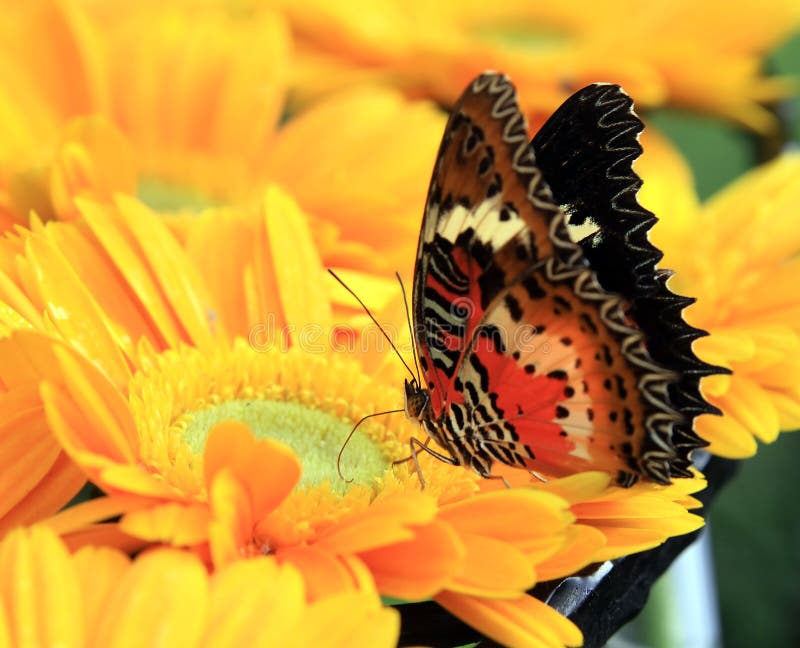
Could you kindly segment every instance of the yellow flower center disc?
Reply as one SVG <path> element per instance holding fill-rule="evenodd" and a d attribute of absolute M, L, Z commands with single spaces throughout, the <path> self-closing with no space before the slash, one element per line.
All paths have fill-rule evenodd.
<path fill-rule="evenodd" d="M 301 459 L 303 470 L 299 486 L 317 486 L 327 479 L 333 492 L 344 493 L 351 483 L 368 484 L 383 475 L 389 464 L 379 445 L 357 430 L 344 448 L 340 466 L 345 480 L 340 478 L 337 469 L 337 458 L 353 425 L 325 412 L 295 402 L 248 399 L 238 399 L 220 403 L 212 407 L 193 412 L 185 427 L 184 440 L 197 455 L 202 454 L 208 432 L 215 425 L 224 421 L 235 420 L 246 424 L 257 438 L 269 438 L 277 440 L 291 447 Z"/>

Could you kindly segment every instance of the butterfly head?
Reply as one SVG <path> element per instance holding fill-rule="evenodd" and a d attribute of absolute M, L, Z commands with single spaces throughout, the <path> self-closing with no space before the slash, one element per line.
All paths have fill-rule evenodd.
<path fill-rule="evenodd" d="M 405 398 L 404 411 L 409 420 L 420 423 L 424 417 L 426 412 L 430 405 L 430 396 L 428 391 L 420 387 L 415 378 L 410 380 L 405 379 Z"/>

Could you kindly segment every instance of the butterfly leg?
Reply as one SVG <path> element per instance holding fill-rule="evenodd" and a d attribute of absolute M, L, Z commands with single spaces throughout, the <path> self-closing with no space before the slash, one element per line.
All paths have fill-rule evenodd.
<path fill-rule="evenodd" d="M 511 489 L 512 485 L 508 481 L 503 475 L 494 475 L 488 474 L 490 475 L 481 475 L 484 479 L 498 480 L 502 480 L 503 484 L 507 489 Z"/>
<path fill-rule="evenodd" d="M 527 471 L 534 477 L 541 482 L 545 483 L 549 481 L 549 480 L 541 475 L 535 471 L 531 470 Z"/>
<path fill-rule="evenodd" d="M 418 476 L 422 489 L 424 490 L 426 483 L 424 479 L 418 459 L 418 451 L 423 450 L 440 460 L 451 465 L 459 465 L 456 459 L 442 454 L 428 447 L 431 438 L 429 436 L 424 443 L 420 441 L 416 437 L 412 437 L 409 444 L 411 453 L 408 457 L 398 460 L 392 462 L 392 465 L 398 465 L 413 459 L 416 472 Z"/>

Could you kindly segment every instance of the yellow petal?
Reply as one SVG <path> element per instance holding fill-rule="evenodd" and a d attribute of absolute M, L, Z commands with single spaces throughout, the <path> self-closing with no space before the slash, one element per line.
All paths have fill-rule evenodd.
<path fill-rule="evenodd" d="M 443 592 L 436 596 L 435 600 L 452 614 L 461 619 L 487 636 L 504 645 L 535 648 L 544 648 L 581 645 L 583 640 L 580 630 L 567 619 L 545 604 L 532 597 L 527 595 L 515 600 L 501 600 L 485 599 L 449 592 Z"/>
<path fill-rule="evenodd" d="M 156 215 L 135 199 L 118 194 L 117 203 L 120 211 L 131 233 L 140 246 L 140 250 L 178 322 L 192 342 L 199 346 L 209 343 L 212 338 L 208 316 L 211 305 L 197 270 L 189 261 L 179 244 Z"/>
<path fill-rule="evenodd" d="M 130 558 L 120 551 L 106 547 L 84 547 L 75 553 L 74 562 L 80 585 L 87 627 L 94 627 L 100 620 L 107 599 L 130 565 Z"/>
<path fill-rule="evenodd" d="M 696 424 L 696 428 L 699 435 L 710 443 L 708 451 L 724 457 L 740 459 L 752 456 L 757 452 L 757 444 L 749 430 L 733 417 L 704 416 L 699 418 Z"/>
<path fill-rule="evenodd" d="M 190 546 L 200 544 L 208 539 L 209 512 L 207 506 L 194 506 L 175 503 L 167 503 L 162 505 L 127 513 L 120 521 L 119 525 L 122 531 L 139 538 L 154 542 L 159 542 L 177 546 Z"/>
<path fill-rule="evenodd" d="M 169 551 L 156 551 L 140 557 L 126 573 L 106 600 L 99 622 L 92 630 L 90 641 L 91 645 L 123 648 L 150 645 L 170 646 L 175 645 L 191 647 L 199 645 L 208 608 L 208 586 L 204 566 L 192 555 Z"/>
<path fill-rule="evenodd" d="M 68 647 L 83 647 L 85 639 L 84 616 L 77 573 L 62 542 L 51 532 L 45 529 L 34 527 L 13 531 L 0 545 L 0 569 L 4 582 L 0 594 L 1 608 L 5 607 L 13 645 L 23 648 L 56 645 Z"/>
<path fill-rule="evenodd" d="M 308 622 L 305 616 L 305 598 L 304 585 L 300 573 L 290 565 L 279 566 L 271 559 L 258 558 L 248 561 L 238 561 L 216 572 L 211 580 L 210 587 L 211 591 L 209 616 L 206 622 L 209 629 L 203 640 L 205 646 L 240 646 L 249 644 L 259 646 L 279 645 L 297 633 L 299 627 Z"/>
<path fill-rule="evenodd" d="M 331 314 L 321 261 L 312 239 L 308 221 L 295 202 L 284 192 L 275 186 L 269 186 L 264 197 L 264 209 L 270 254 L 275 271 L 287 323 L 297 328 L 298 344 L 316 345 L 320 345 L 320 351 L 327 347 L 324 336 L 330 327 Z M 291 247 L 285 244 L 291 240 Z"/>
<path fill-rule="evenodd" d="M 301 648 L 307 646 L 329 646 L 333 648 L 347 648 L 354 646 L 394 647 L 397 643 L 400 626 L 400 615 L 396 610 L 389 608 L 381 608 L 376 598 L 363 592 L 346 592 L 328 597 L 312 605 L 304 622 L 297 636 L 293 638 L 292 645 Z"/>

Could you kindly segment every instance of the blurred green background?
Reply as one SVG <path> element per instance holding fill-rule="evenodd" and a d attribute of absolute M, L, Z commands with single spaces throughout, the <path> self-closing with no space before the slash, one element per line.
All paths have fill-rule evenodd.
<path fill-rule="evenodd" d="M 741 463 L 739 473 L 722 492 L 711 509 L 710 523 L 723 643 L 726 648 L 800 646 L 800 481 L 800 436 L 800 432 L 782 435 L 775 444 L 760 447 L 757 456 Z M 667 134 L 685 154 L 693 168 L 700 197 L 705 199 L 763 159 L 763 147 L 743 131 L 716 120 L 664 109 L 651 116 L 650 122 Z M 769 68 L 781 74 L 800 77 L 800 38 L 799 34 L 777 50 L 768 61 Z M 777 108 L 787 124 L 787 138 L 800 148 L 800 99 L 794 99 Z M 646 645 L 656 648 L 685 648 L 671 643 L 660 643 L 651 639 Z M 658 613 L 650 608 L 643 615 Z M 796 216 L 800 228 L 800 210 Z"/>

